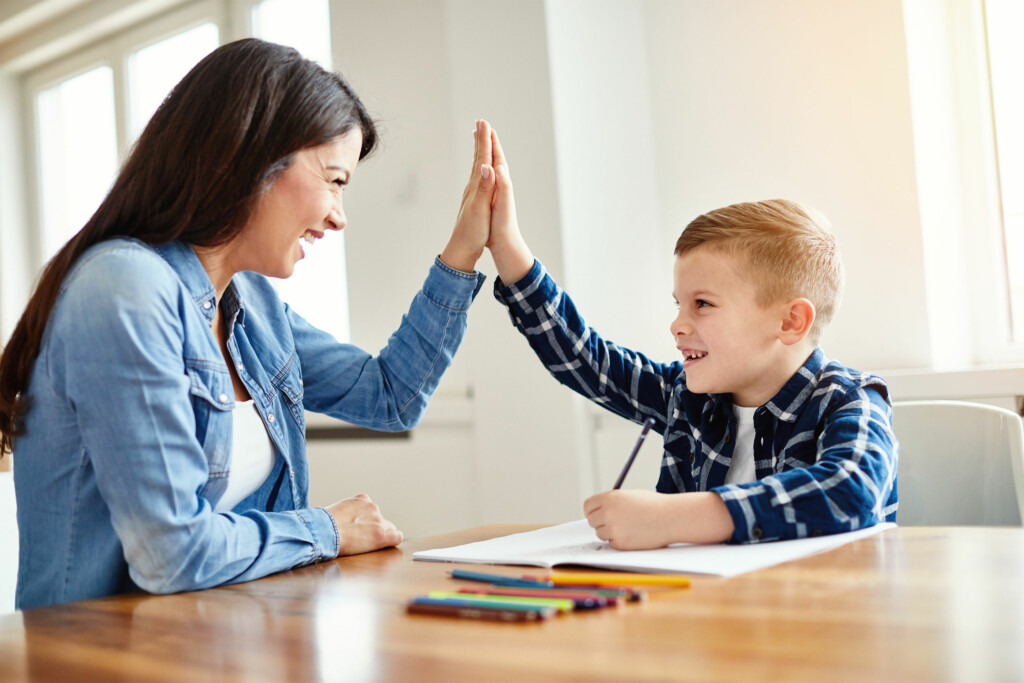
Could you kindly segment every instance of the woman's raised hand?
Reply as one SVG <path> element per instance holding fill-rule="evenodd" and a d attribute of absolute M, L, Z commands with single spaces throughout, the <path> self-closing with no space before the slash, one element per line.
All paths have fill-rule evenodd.
<path fill-rule="evenodd" d="M 455 226 L 449 241 L 441 255 L 441 259 L 446 265 L 464 272 L 472 272 L 489 239 L 492 201 L 495 187 L 495 175 L 492 157 L 492 132 L 488 121 L 477 120 L 474 132 L 475 147 L 473 164 L 469 181 L 465 189 Z"/>
<path fill-rule="evenodd" d="M 496 132 L 491 130 L 491 141 L 493 164 L 496 172 L 497 186 L 494 194 L 490 234 L 487 244 L 501 279 L 506 285 L 515 283 L 527 274 L 533 266 L 534 257 L 519 230 L 512 184 L 508 168 L 508 164 Z"/>

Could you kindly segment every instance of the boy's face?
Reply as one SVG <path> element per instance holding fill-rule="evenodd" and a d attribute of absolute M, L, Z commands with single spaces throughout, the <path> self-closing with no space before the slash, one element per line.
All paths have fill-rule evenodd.
<path fill-rule="evenodd" d="M 676 344 L 682 354 L 687 388 L 696 393 L 732 393 L 734 404 L 751 407 L 762 405 L 771 399 L 791 376 L 792 370 L 782 359 L 783 345 L 778 338 L 782 325 L 782 307 L 758 305 L 756 287 L 743 272 L 742 263 L 730 254 L 701 247 L 676 258 L 674 272 L 674 296 L 680 308 L 670 328 Z"/>

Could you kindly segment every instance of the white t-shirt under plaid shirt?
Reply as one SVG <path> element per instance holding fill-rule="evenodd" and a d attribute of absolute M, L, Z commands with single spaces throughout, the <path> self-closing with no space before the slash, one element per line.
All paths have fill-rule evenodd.
<path fill-rule="evenodd" d="M 528 274 L 510 287 L 496 280 L 495 295 L 551 374 L 560 382 L 616 414 L 639 423 L 652 416 L 665 442 L 658 492 L 714 491 L 725 501 L 736 527 L 730 542 L 749 542 L 796 538 L 849 531 L 895 519 L 897 504 L 897 443 L 891 427 L 891 405 L 884 379 L 828 361 L 819 347 L 776 395 L 754 411 L 754 482 L 725 484 L 735 444 L 736 423 L 730 394 L 698 394 L 688 391 L 682 362 L 657 363 L 638 353 L 615 345 L 587 326 L 568 296 L 561 290 L 538 261 Z"/>

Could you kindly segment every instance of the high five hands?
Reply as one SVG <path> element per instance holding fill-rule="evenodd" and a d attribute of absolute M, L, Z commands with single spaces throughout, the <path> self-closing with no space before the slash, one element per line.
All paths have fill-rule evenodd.
<path fill-rule="evenodd" d="M 513 189 L 507 162 L 496 132 L 486 120 L 477 120 L 474 129 L 474 158 L 469 181 L 466 186 L 455 227 L 440 260 L 450 267 L 470 273 L 486 247 L 490 250 L 500 277 L 506 283 L 513 283 L 522 278 L 532 267 L 534 259 L 519 230 L 514 201 Z"/>

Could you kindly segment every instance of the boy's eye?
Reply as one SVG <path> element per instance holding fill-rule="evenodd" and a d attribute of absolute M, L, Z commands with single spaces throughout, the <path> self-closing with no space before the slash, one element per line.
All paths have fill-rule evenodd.
<path fill-rule="evenodd" d="M 697 308 L 701 308 L 708 307 L 712 305 L 711 303 L 707 301 L 702 299 L 698 299 L 697 301 L 696 299 L 696 306 Z"/>

